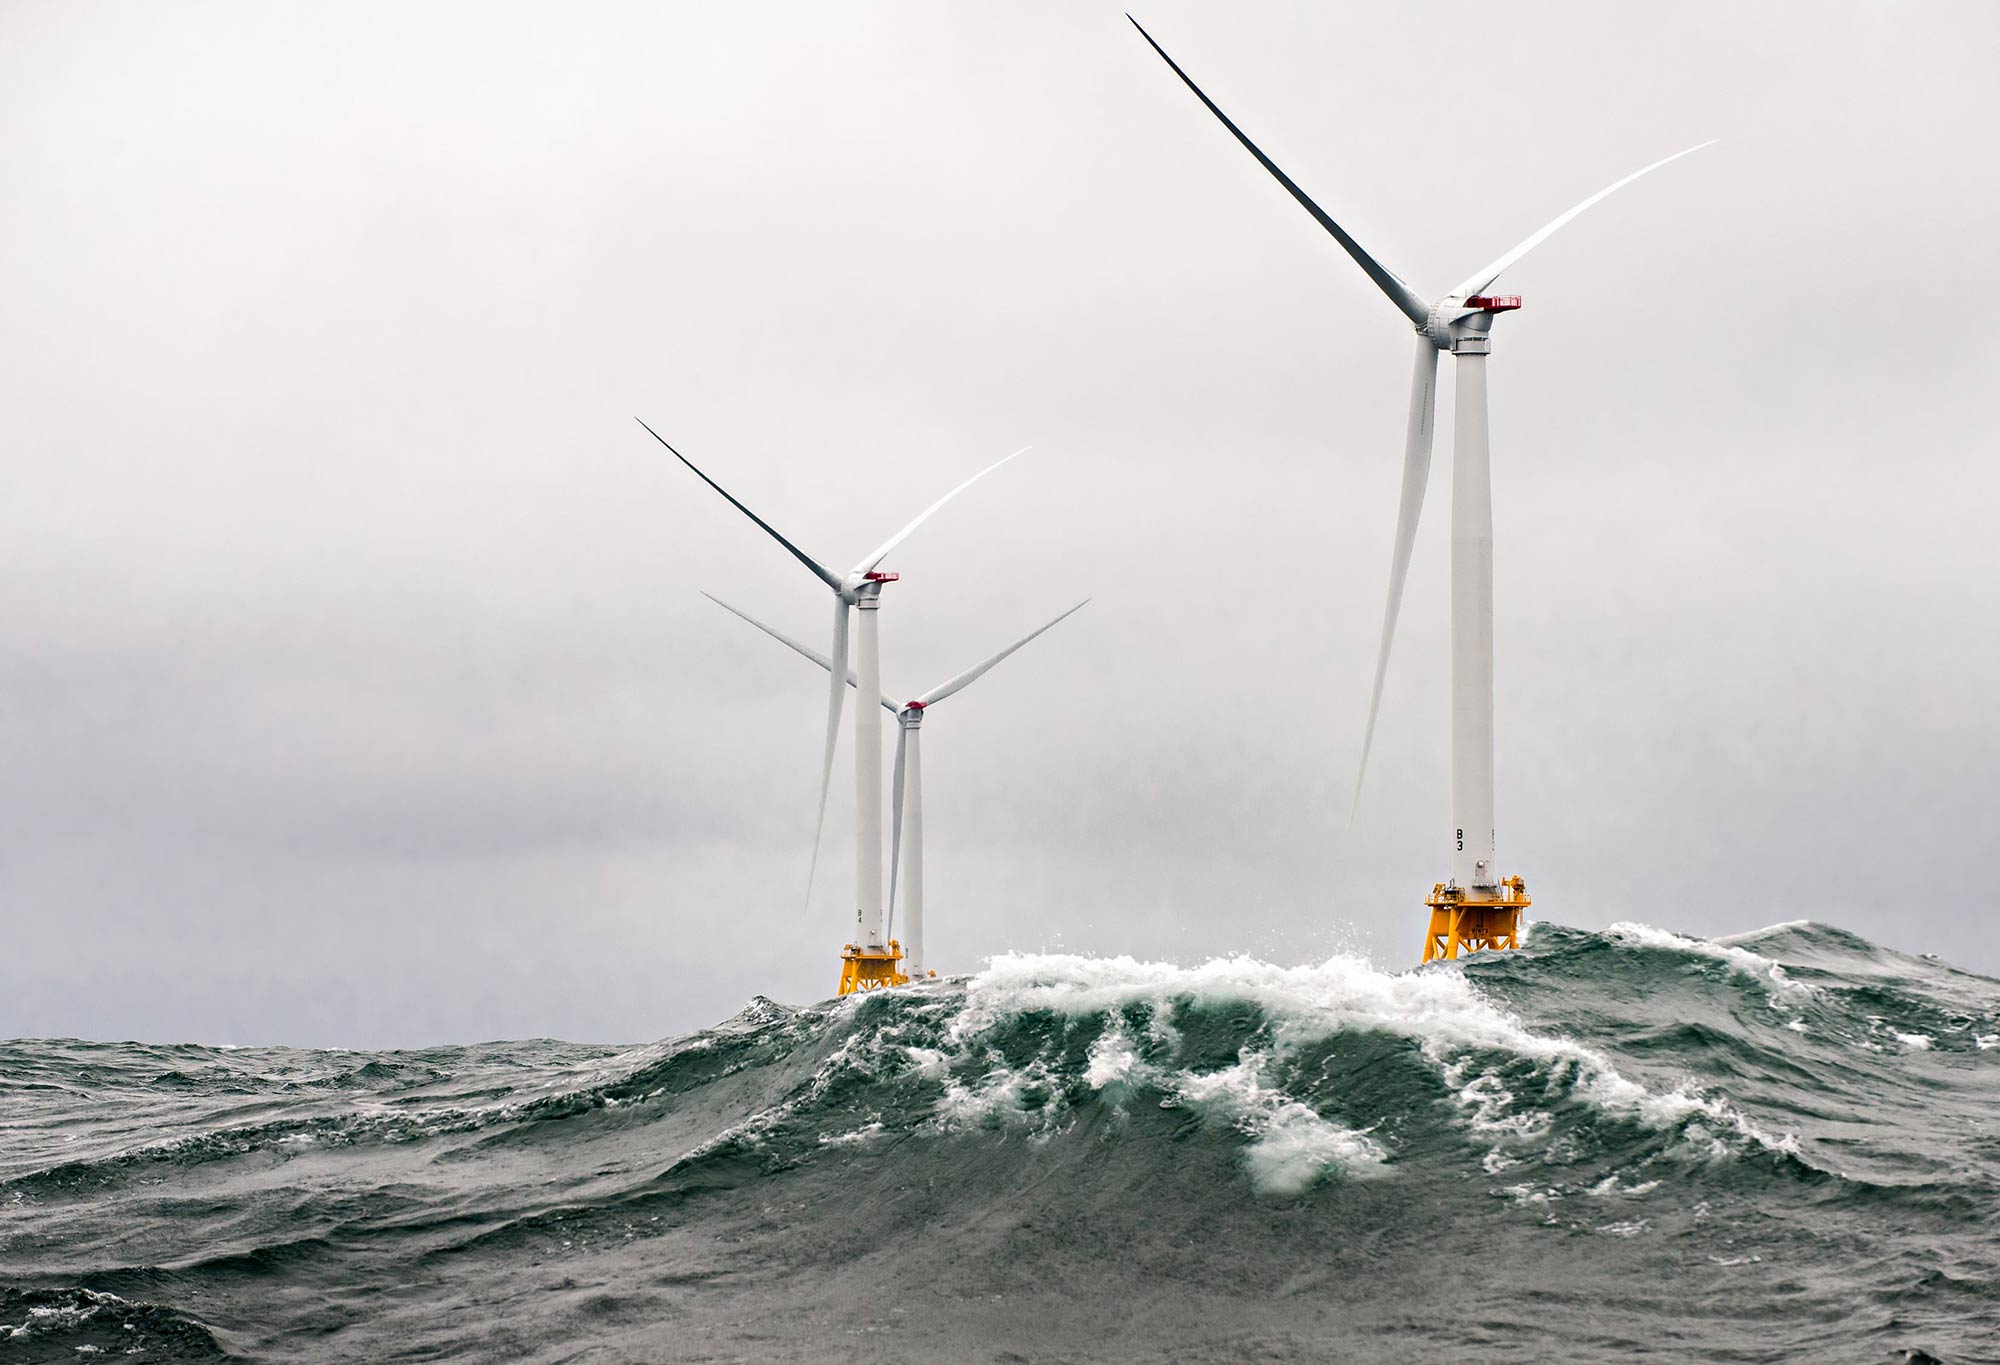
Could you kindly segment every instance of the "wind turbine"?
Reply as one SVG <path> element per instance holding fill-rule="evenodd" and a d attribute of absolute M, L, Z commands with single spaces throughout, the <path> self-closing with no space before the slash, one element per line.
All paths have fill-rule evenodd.
<path fill-rule="evenodd" d="M 891 551 L 957 494 L 1027 450 L 1026 446 L 984 468 L 949 491 L 847 572 L 840 575 L 807 554 L 703 472 L 641 419 L 639 424 L 681 462 L 810 570 L 834 595 L 830 692 L 821 785 L 806 895 L 809 902 L 823 827 L 846 681 L 850 608 L 860 611 L 857 647 L 858 685 L 865 697 L 879 694 L 879 634 L 877 622 L 882 587 L 900 576 L 877 568 Z M 859 706 L 855 718 L 857 905 L 857 939 L 843 950 L 843 992 L 896 983 L 900 953 L 885 934 L 882 876 L 881 718 L 873 706 Z"/>
<path fill-rule="evenodd" d="M 1423 960 L 1455 958 L 1460 950 L 1516 947 L 1520 912 L 1530 905 L 1522 877 L 1500 878 L 1495 851 L 1492 536 L 1491 473 L 1488 435 L 1486 362 L 1494 317 L 1522 306 L 1520 296 L 1488 293 L 1500 274 L 1586 209 L 1646 174 L 1712 143 L 1700 143 L 1644 167 L 1590 196 L 1430 303 L 1370 254 L 1247 137 L 1128 13 L 1133 26 L 1199 100 L 1343 249 L 1414 326 L 1417 337 L 1399 510 L 1386 604 L 1355 795 L 1358 804 L 1430 466 L 1438 352 L 1448 350 L 1454 355 L 1456 384 L 1451 571 L 1452 756 L 1450 880 L 1433 886 Z"/>
<path fill-rule="evenodd" d="M 901 706 L 885 693 L 879 694 L 880 706 L 898 718 L 900 726 L 894 766 L 894 843 L 891 856 L 890 914 L 892 927 L 899 868 L 908 865 L 901 879 L 905 909 L 905 963 L 907 977 L 928 976 L 923 949 L 923 870 L 921 726 L 929 707 L 960 691 L 1015 652 L 1087 604 L 1088 597 L 999 652 Z M 704 596 L 833 674 L 834 661 L 706 591 Z M 859 688 L 859 678 L 850 671 L 845 681 Z"/>

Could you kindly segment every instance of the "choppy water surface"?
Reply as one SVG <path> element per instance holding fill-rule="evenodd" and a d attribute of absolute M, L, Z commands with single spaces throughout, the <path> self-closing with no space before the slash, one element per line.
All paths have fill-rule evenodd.
<path fill-rule="evenodd" d="M 1711 943 L 1632 924 L 1593 934 L 1544 923 L 1521 953 L 1395 975 L 1349 959 L 1287 969 L 1238 957 L 1190 967 L 1062 956 L 1006 957 L 972 978 L 797 1010 L 763 1000 L 703 1033 L 627 1049 L 535 1041 L 376 1054 L 37 1041 L 0 1044 L 0 1360 L 148 1359 L 1023 1360 L 2000 1361 L 2000 984 L 1807 923 Z"/>

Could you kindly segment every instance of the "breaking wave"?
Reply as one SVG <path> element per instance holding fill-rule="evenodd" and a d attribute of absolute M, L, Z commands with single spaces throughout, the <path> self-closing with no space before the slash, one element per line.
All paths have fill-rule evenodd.
<path fill-rule="evenodd" d="M 925 1320 L 924 1333 L 866 1327 L 868 1354 L 921 1359 L 985 1353 L 999 1331 L 1025 1355 L 1188 1360 L 1248 1339 L 1307 1354 L 1436 1346 L 1421 1287 L 1448 1263 L 1455 1302 L 1487 1324 L 1454 1358 L 1602 1359 L 1632 1343 L 1677 1341 L 1696 1359 L 1755 1338 L 1776 1357 L 1965 1358 L 2000 1333 L 2000 1313 L 1980 1289 L 2000 1268 L 1987 1214 L 2000 1190 L 2000 1140 L 1991 1136 L 2000 985 L 1809 922 L 1713 941 L 1623 922 L 1597 934 L 1543 923 L 1523 951 L 1389 974 L 1355 957 L 1287 967 L 1234 956 L 1192 966 L 1067 955 L 1003 955 L 977 975 L 800 1008 L 760 999 L 714 1029 L 637 1048 L 538 1041 L 378 1054 L 44 1042 L 1 1043 L 0 1348 L 63 1359 L 138 1346 L 149 1359 L 451 1357 L 662 1359 L 693 1330 L 723 1355 L 818 1359 L 852 1295 Z M 1667 1278 L 1706 1289 L 1694 1304 L 1630 1295 L 1630 1284 Z M 1561 1272 L 1537 1281 L 1533 1321 L 1514 1310 L 1525 1264 Z"/>

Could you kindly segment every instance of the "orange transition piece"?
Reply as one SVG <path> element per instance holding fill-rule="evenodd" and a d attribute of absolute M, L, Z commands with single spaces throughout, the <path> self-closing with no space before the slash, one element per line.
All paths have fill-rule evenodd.
<path fill-rule="evenodd" d="M 837 994 L 841 996 L 859 992 L 906 984 L 909 978 L 897 969 L 903 957 L 899 941 L 892 939 L 885 948 L 865 949 L 851 943 L 845 945 L 841 954 L 842 966 Z"/>
<path fill-rule="evenodd" d="M 1497 889 L 1469 889 L 1436 884 L 1427 903 L 1431 912 L 1422 961 L 1457 958 L 1461 952 L 1517 949 L 1521 915 L 1532 903 L 1525 890 L 1525 880 L 1518 876 L 1503 880 Z"/>

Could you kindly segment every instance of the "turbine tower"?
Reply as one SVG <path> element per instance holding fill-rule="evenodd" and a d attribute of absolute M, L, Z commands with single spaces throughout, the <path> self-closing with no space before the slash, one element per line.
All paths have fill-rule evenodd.
<path fill-rule="evenodd" d="M 640 425 L 674 456 L 810 570 L 834 595 L 830 697 L 814 842 L 806 889 L 808 905 L 816 867 L 848 673 L 849 610 L 860 611 L 857 645 L 857 682 L 866 697 L 879 694 L 879 632 L 877 624 L 882 587 L 900 576 L 877 569 L 882 560 L 923 523 L 961 491 L 1027 450 L 1024 446 L 955 486 L 842 576 L 810 556 L 705 474 L 640 418 Z M 855 728 L 856 801 L 856 940 L 843 946 L 840 994 L 901 983 L 907 978 L 897 969 L 903 952 L 886 933 L 882 868 L 881 717 L 871 705 L 856 707 Z"/>
<path fill-rule="evenodd" d="M 905 910 L 905 978 L 935 975 L 928 969 L 923 946 L 923 857 L 921 744 L 920 728 L 929 707 L 955 694 L 1015 652 L 1087 604 L 1088 597 L 994 655 L 901 706 L 877 689 L 881 707 L 897 717 L 900 727 L 894 764 L 893 839 L 891 862 L 890 921 L 893 926 L 898 869 L 906 868 L 901 877 Z M 704 596 L 833 674 L 834 661 L 706 591 Z M 847 684 L 861 688 L 859 676 L 850 670 Z M 841 994 L 850 990 L 843 976 Z"/>
<path fill-rule="evenodd" d="M 1521 306 L 1520 296 L 1490 293 L 1497 278 L 1524 255 L 1588 208 L 1634 180 L 1711 143 L 1703 142 L 1655 162 L 1585 199 L 1430 304 L 1369 253 L 1255 145 L 1128 13 L 1127 18 L 1193 94 L 1344 250 L 1412 324 L 1417 334 L 1400 503 L 1385 611 L 1354 798 L 1358 805 L 1430 465 L 1438 353 L 1447 350 L 1454 356 L 1456 388 L 1452 513 L 1451 600 L 1452 760 L 1450 879 L 1433 886 L 1423 960 L 1456 957 L 1461 950 L 1517 947 L 1521 912 L 1530 905 L 1523 878 L 1499 875 L 1494 812 L 1494 659 L 1491 474 L 1487 416 L 1487 361 L 1494 318 Z"/>

